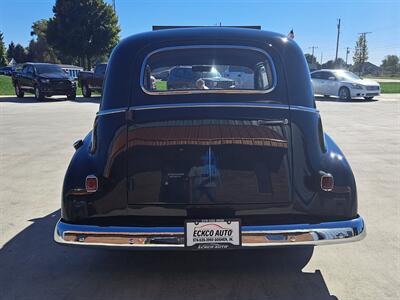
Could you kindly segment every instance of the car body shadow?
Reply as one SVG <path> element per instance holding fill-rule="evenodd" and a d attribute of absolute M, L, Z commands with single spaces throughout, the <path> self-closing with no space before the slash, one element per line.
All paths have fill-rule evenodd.
<path fill-rule="evenodd" d="M 363 98 L 356 98 L 349 100 L 341 100 L 340 98 L 336 97 L 329 97 L 319 96 L 315 96 L 315 100 L 317 101 L 324 102 L 335 102 L 348 103 L 352 103 L 371 102 L 376 102 L 379 100 L 374 98 L 370 100 L 367 100 Z"/>
<path fill-rule="evenodd" d="M 65 97 L 47 97 L 40 101 L 36 100 L 33 96 L 28 96 L 21 98 L 19 98 L 15 96 L 11 96 L 7 97 L 0 97 L 0 103 L 7 103 L 28 104 L 34 104 L 32 103 L 38 104 L 55 102 L 63 102 L 86 103 L 94 103 L 99 104 L 100 102 L 101 97 L 99 96 L 95 96 L 88 98 L 77 96 L 76 100 L 69 100 Z"/>
<path fill-rule="evenodd" d="M 302 272 L 302 268 L 307 264 L 313 253 L 313 247 L 292 249 L 285 248 L 261 250 L 195 252 L 191 251 L 151 252 L 140 252 L 98 249 L 87 249 L 57 245 L 53 240 L 53 229 L 60 215 L 58 211 L 45 217 L 32 220 L 32 224 L 6 243 L 0 251 L 0 299 L 189 299 L 338 299 L 331 295 L 319 270 L 312 273 Z"/>

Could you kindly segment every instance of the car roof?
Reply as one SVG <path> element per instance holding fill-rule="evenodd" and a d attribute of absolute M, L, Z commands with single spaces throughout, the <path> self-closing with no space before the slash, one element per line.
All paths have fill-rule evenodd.
<path fill-rule="evenodd" d="M 122 42 L 129 40 L 132 38 L 137 39 L 150 40 L 154 39 L 158 41 L 164 39 L 168 40 L 169 38 L 180 39 L 184 39 L 189 38 L 193 40 L 199 39 L 203 39 L 205 37 L 209 38 L 213 36 L 220 39 L 252 39 L 256 40 L 277 39 L 285 38 L 287 36 L 274 32 L 244 28 L 231 28 L 216 26 L 212 26 L 210 27 L 179 28 L 175 29 L 166 29 L 146 32 L 138 34 L 125 38 Z"/>
<path fill-rule="evenodd" d="M 197 28 L 167 29 L 136 34 L 123 39 L 113 50 L 109 60 L 109 64 L 103 90 L 103 95 L 100 110 L 114 109 L 130 105 L 155 104 L 164 103 L 168 97 L 174 102 L 185 101 L 199 96 L 191 94 L 183 94 L 178 97 L 165 95 L 150 95 L 142 90 L 141 72 L 131 72 L 132 69 L 143 69 L 143 64 L 149 56 L 163 49 L 171 49 L 200 46 L 215 46 L 223 48 L 238 47 L 252 48 L 256 50 L 264 50 L 274 63 L 278 78 L 284 76 L 286 80 L 276 80 L 277 86 L 266 96 L 262 93 L 253 93 L 246 95 L 239 93 L 220 94 L 218 97 L 241 101 L 262 101 L 267 97 L 271 101 L 275 101 L 315 108 L 315 104 L 310 80 L 299 80 L 299 78 L 307 78 L 310 73 L 303 53 L 297 42 L 283 34 L 253 29 L 214 27 L 207 28 Z M 132 90 L 138 91 L 137 97 L 132 97 Z M 211 93 L 203 97 L 208 98 L 212 97 Z"/>

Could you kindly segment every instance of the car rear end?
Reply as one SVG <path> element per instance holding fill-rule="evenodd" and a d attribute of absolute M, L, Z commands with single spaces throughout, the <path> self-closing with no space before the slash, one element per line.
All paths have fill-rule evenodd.
<path fill-rule="evenodd" d="M 249 45 L 243 43 L 214 45 L 188 43 L 174 47 L 160 46 L 139 51 L 131 69 L 141 69 L 141 74 L 115 82 L 112 78 L 124 70 L 126 63 L 123 53 L 129 53 L 129 46 L 117 48 L 110 61 L 103 102 L 96 118 L 94 128 L 77 151 L 68 169 L 64 183 L 62 217 L 55 230 L 55 240 L 61 244 L 139 249 L 208 249 L 251 248 L 277 246 L 313 245 L 351 241 L 362 238 L 365 233 L 363 220 L 357 214 L 357 197 L 351 171 L 341 153 L 329 139 L 326 144 L 318 112 L 312 107 L 291 104 L 291 96 L 312 97 L 310 83 L 305 80 L 298 81 L 291 77 L 285 78 L 285 67 L 279 49 L 285 42 L 279 36 L 275 47 L 266 48 L 264 40 L 256 41 Z M 161 69 L 197 65 L 214 65 L 218 70 L 233 66 L 250 68 L 255 82 L 247 89 L 238 87 L 201 89 L 197 87 L 169 89 L 166 85 L 152 86 L 151 79 Z M 296 45 L 291 45 L 286 55 L 302 60 L 287 63 L 300 69 L 300 74 L 308 75 L 303 55 Z M 132 97 L 127 106 L 113 107 L 108 101 L 122 95 L 124 90 Z M 288 89 L 290 81 L 311 91 L 294 93 Z M 332 171 L 336 176 L 334 185 Z"/>

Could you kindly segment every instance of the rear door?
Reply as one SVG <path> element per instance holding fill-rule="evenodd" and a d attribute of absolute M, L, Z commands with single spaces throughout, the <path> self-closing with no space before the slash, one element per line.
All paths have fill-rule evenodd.
<path fill-rule="evenodd" d="M 314 90 L 314 94 L 323 94 L 322 89 L 322 79 L 321 77 L 322 73 L 320 72 L 313 72 L 311 75 L 311 77 L 313 85 Z"/>
<path fill-rule="evenodd" d="M 327 95 L 336 96 L 338 95 L 339 83 L 339 82 L 335 75 L 331 72 L 326 72 L 327 79 L 326 82 L 326 93 Z"/>
<path fill-rule="evenodd" d="M 181 106 L 167 105 L 156 107 L 132 109 L 134 118 L 128 121 L 128 180 L 129 184 L 128 201 L 131 211 L 143 215 L 183 214 L 190 215 L 191 209 L 203 206 L 205 215 L 208 207 L 228 204 L 233 210 L 235 206 L 248 205 L 247 212 L 255 215 L 263 213 L 257 205 L 281 206 L 290 202 L 290 126 L 288 108 L 284 105 L 275 107 L 266 105 L 240 105 L 236 104 L 224 104 L 217 107 L 208 104 Z M 173 210 L 180 205 L 185 207 L 182 211 Z"/>

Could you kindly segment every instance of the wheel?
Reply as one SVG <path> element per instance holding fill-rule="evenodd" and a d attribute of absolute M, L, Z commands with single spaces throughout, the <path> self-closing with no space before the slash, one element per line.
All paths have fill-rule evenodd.
<path fill-rule="evenodd" d="M 340 100 L 351 100 L 350 90 L 346 87 L 341 87 L 339 90 L 339 96 Z"/>
<path fill-rule="evenodd" d="M 373 97 L 369 96 L 371 97 L 364 97 L 365 100 L 371 100 L 375 97 L 371 96 Z"/>
<path fill-rule="evenodd" d="M 72 101 L 76 100 L 76 93 L 74 92 L 75 93 L 68 94 L 67 97 L 68 100 L 72 100 Z"/>
<path fill-rule="evenodd" d="M 91 97 L 91 91 L 88 85 L 86 84 L 85 83 L 82 87 L 82 93 L 85 98 L 87 98 Z"/>
<path fill-rule="evenodd" d="M 15 93 L 18 98 L 22 98 L 24 97 L 24 93 L 21 89 L 19 85 L 20 84 L 15 84 Z"/>
<path fill-rule="evenodd" d="M 38 86 L 36 86 L 34 92 L 36 100 L 40 101 L 44 99 L 44 95 L 43 94 L 40 90 Z"/>

